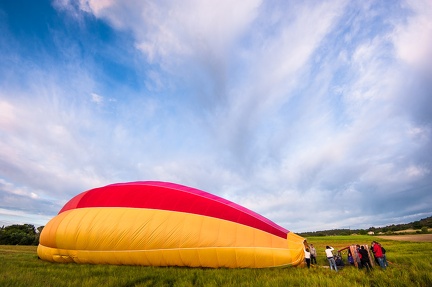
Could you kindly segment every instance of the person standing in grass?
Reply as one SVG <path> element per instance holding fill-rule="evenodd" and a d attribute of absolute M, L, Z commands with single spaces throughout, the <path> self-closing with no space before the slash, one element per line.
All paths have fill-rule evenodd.
<path fill-rule="evenodd" d="M 331 271 L 332 270 L 334 269 L 337 273 L 338 270 L 334 258 L 332 251 L 334 250 L 334 248 L 330 246 L 326 246 L 326 250 L 325 251 L 330 267 Z"/>
<path fill-rule="evenodd" d="M 380 265 L 380 264 L 377 257 L 375 253 L 375 249 L 373 247 L 375 243 L 375 241 L 372 241 L 371 244 L 371 249 L 370 249 L 373 255 L 374 260 L 376 264 L 376 265 Z"/>
<path fill-rule="evenodd" d="M 304 247 L 305 248 L 309 248 L 309 245 L 306 239 L 303 241 Z"/>
<path fill-rule="evenodd" d="M 361 258 L 362 257 L 360 253 L 360 246 L 358 243 L 356 246 L 355 259 L 357 263 L 359 269 L 363 268 L 362 267 Z"/>
<path fill-rule="evenodd" d="M 311 258 L 311 254 L 309 248 L 305 248 L 304 252 L 305 254 L 305 258 L 307 266 L 307 268 L 310 268 Z"/>
<path fill-rule="evenodd" d="M 367 251 L 364 247 L 365 246 L 361 246 L 359 252 L 361 255 L 361 262 L 362 266 L 366 267 L 367 271 L 369 272 L 372 268 L 370 261 L 369 255 Z"/>
<path fill-rule="evenodd" d="M 316 258 L 317 256 L 317 252 L 314 246 L 312 245 L 314 244 L 310 244 L 310 250 L 311 260 L 311 264 L 317 264 Z"/>
<path fill-rule="evenodd" d="M 389 266 L 388 263 L 387 259 L 386 258 L 386 252 L 385 248 L 381 246 L 382 247 L 383 257 L 384 264 L 387 268 Z"/>
<path fill-rule="evenodd" d="M 385 249 L 380 243 L 376 242 L 380 247 L 383 255 L 383 262 L 385 267 L 388 267 L 389 266 L 386 258 L 386 251 Z"/>
<path fill-rule="evenodd" d="M 376 258 L 377 259 L 379 264 L 382 269 L 386 269 L 386 267 L 384 263 L 383 254 L 381 246 L 375 241 L 374 241 L 372 246 L 373 248 L 374 253 Z"/>

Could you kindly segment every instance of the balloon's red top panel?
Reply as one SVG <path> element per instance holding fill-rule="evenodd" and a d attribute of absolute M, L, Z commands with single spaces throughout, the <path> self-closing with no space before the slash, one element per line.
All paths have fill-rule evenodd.
<path fill-rule="evenodd" d="M 101 207 L 119 207 L 142 208 L 168 210 L 173 211 L 190 213 L 212 217 L 235 222 L 259 229 L 283 238 L 286 238 L 289 231 L 260 215 L 244 207 L 222 198 L 200 190 L 172 183 L 153 181 L 141 181 L 143 182 L 119 183 L 89 190 L 78 195 L 73 198 L 61 209 L 59 213 L 76 208 Z"/>

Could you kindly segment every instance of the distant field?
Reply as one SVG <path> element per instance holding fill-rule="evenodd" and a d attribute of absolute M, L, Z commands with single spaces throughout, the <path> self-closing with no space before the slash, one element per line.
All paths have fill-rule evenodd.
<path fill-rule="evenodd" d="M 401 241 L 423 242 L 432 242 L 432 234 L 414 234 L 410 235 L 398 235 L 380 236 L 376 236 L 383 239 L 387 239 Z"/>
<path fill-rule="evenodd" d="M 407 229 L 403 230 L 395 231 L 393 232 L 399 234 L 410 233 L 415 233 L 421 231 L 418 229 Z M 429 228 L 427 229 L 429 233 L 430 232 L 432 231 L 432 228 Z"/>
<path fill-rule="evenodd" d="M 415 229 L 406 229 L 404 230 L 394 231 L 394 233 L 399 233 L 397 234 L 404 233 L 414 233 L 419 230 Z"/>

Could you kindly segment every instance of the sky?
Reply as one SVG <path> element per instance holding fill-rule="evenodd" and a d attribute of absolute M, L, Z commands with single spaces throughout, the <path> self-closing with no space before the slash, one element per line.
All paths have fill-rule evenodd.
<path fill-rule="evenodd" d="M 428 0 L 357 1 L 339 0 L 324 1 L 134 0 L 60 0 L 48 1 L 0 0 L 0 225 L 25 224 L 46 225 L 72 197 L 84 191 L 114 183 L 152 180 L 177 183 L 209 192 L 251 209 L 287 229 L 300 232 L 345 228 L 356 229 L 412 222 L 432 215 L 432 2 Z"/>

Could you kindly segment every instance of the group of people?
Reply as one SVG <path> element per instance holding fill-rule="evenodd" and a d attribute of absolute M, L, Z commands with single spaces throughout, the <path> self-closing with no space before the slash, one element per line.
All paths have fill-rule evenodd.
<path fill-rule="evenodd" d="M 304 242 L 305 261 L 306 261 L 307 268 L 310 268 L 311 264 L 317 264 L 316 258 L 317 256 L 317 252 L 315 248 L 312 243 L 309 245 L 305 239 Z"/>
<path fill-rule="evenodd" d="M 363 245 L 361 246 L 357 244 L 355 249 L 356 253 L 353 255 L 350 249 L 348 253 L 348 261 L 352 264 L 354 264 L 354 259 L 358 263 L 358 267 L 361 268 L 365 267 L 369 272 L 372 268 L 371 259 L 369 253 Z M 382 245 L 375 241 L 371 242 L 371 251 L 373 255 L 375 263 L 383 269 L 387 269 L 388 263 L 386 257 L 386 250 Z"/>
<path fill-rule="evenodd" d="M 366 268 L 368 272 L 372 269 L 372 265 L 370 260 L 369 251 L 367 250 L 367 246 L 358 244 L 354 247 L 348 248 L 348 262 L 353 265 L 355 260 L 356 264 L 360 268 Z M 386 250 L 383 246 L 374 240 L 371 245 L 371 250 L 375 261 L 382 269 L 386 269 L 388 263 L 386 257 Z M 325 253 L 331 270 L 338 271 L 338 266 L 344 266 L 343 262 L 340 256 L 333 254 L 334 248 L 330 246 L 326 246 Z M 305 259 L 307 267 L 310 268 L 311 264 L 316 264 L 317 252 L 313 244 L 308 244 L 306 240 L 304 242 L 304 247 Z"/>

